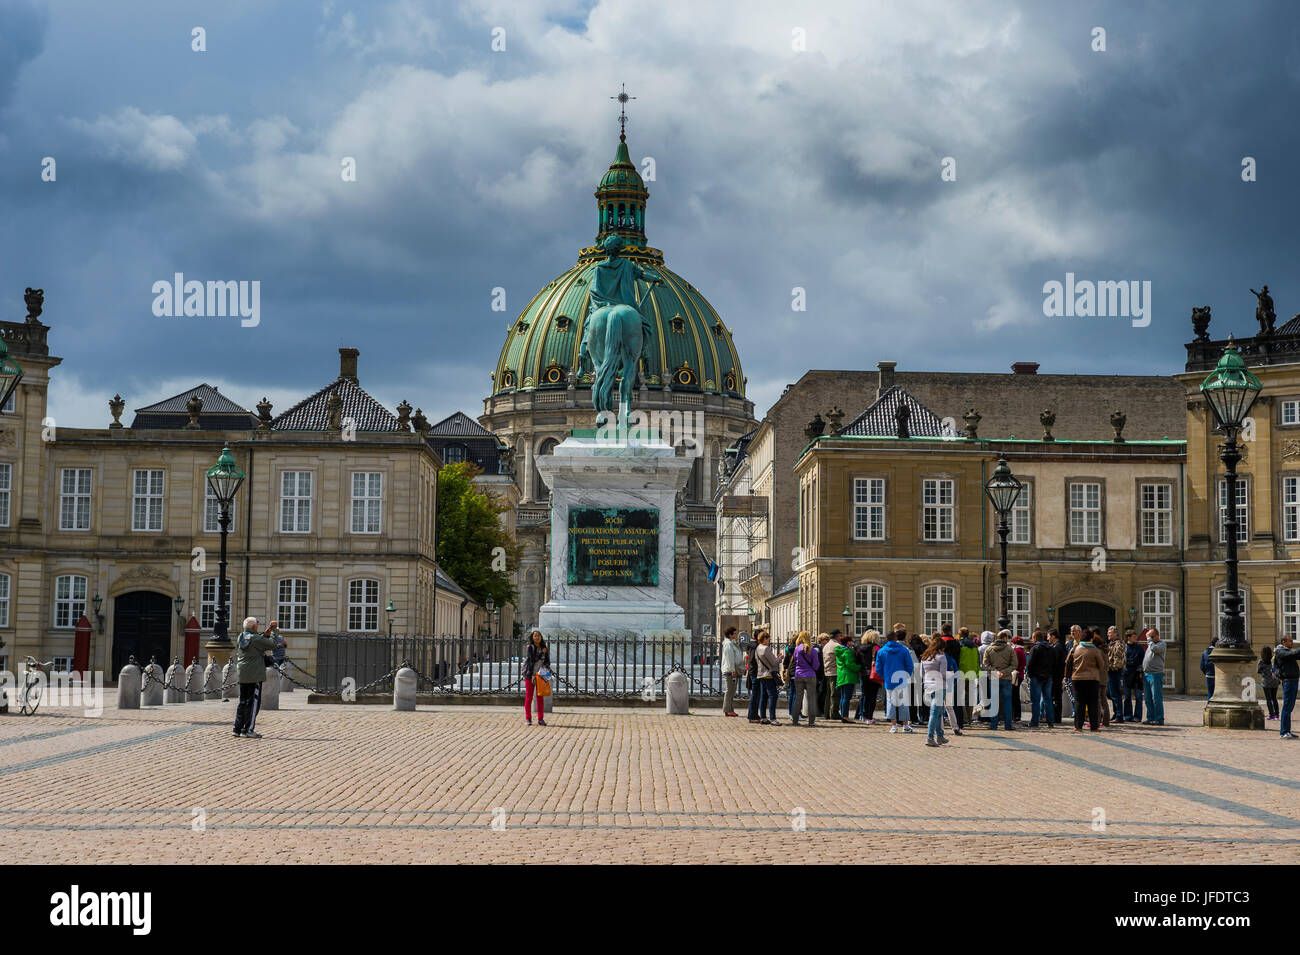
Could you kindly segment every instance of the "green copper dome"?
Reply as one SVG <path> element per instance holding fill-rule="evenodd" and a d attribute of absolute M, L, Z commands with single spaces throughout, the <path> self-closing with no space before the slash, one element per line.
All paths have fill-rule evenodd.
<path fill-rule="evenodd" d="M 598 230 L 594 244 L 581 250 L 576 264 L 537 293 L 510 326 L 493 375 L 493 393 L 527 390 L 567 388 L 571 374 L 578 389 L 591 386 L 590 369 L 578 376 L 578 355 L 589 304 L 589 289 L 596 267 L 607 255 L 598 245 L 609 235 L 618 234 L 626 242 L 622 255 L 658 273 L 665 284 L 647 288 L 638 282 L 642 311 L 654 327 L 642 373 L 648 387 L 744 396 L 746 384 L 730 332 L 711 305 L 695 287 L 663 264 L 663 253 L 645 244 L 644 213 L 648 190 L 630 158 L 625 142 L 620 141 L 616 156 L 595 193 L 598 205 Z"/>

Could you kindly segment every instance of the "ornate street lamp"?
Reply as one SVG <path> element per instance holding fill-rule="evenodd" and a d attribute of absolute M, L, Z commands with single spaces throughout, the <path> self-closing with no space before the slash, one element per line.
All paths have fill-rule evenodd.
<path fill-rule="evenodd" d="M 392 637 L 393 619 L 396 609 L 392 600 L 390 599 L 385 609 L 388 623 L 388 634 L 390 641 Z"/>
<path fill-rule="evenodd" d="M 1001 554 L 1000 573 L 1000 615 L 997 622 L 999 631 L 1009 628 L 1007 576 L 1007 544 L 1010 514 L 1024 486 L 1013 475 L 1004 457 L 1000 457 L 999 462 L 985 487 L 986 493 L 998 516 L 997 532 L 999 537 Z"/>
<path fill-rule="evenodd" d="M 493 636 L 493 624 L 492 617 L 496 608 L 494 599 L 489 596 L 484 601 L 485 610 L 489 616 L 487 631 L 489 639 Z"/>
<path fill-rule="evenodd" d="M 227 445 L 223 449 L 216 464 L 206 472 L 207 484 L 218 504 L 219 510 L 218 518 L 221 536 L 217 609 L 211 643 L 229 652 L 229 622 L 227 566 L 227 538 L 231 521 L 230 508 L 239 489 L 245 478 L 245 473 L 236 463 Z"/>
<path fill-rule="evenodd" d="M 1218 643 L 1209 656 L 1216 669 L 1215 695 L 1207 702 L 1203 720 L 1205 725 L 1234 728 L 1264 728 L 1263 713 L 1257 701 L 1243 699 L 1242 688 L 1255 685 L 1255 657 L 1246 641 L 1238 576 L 1237 466 L 1241 459 L 1238 437 L 1251 408 L 1263 387 L 1259 379 L 1249 372 L 1231 336 L 1214 370 L 1201 384 L 1200 389 L 1212 411 L 1217 427 L 1223 431 L 1225 439 L 1220 448 L 1220 459 L 1224 462 L 1226 503 L 1223 531 L 1226 541 L 1226 584 Z"/>
<path fill-rule="evenodd" d="M 102 610 L 103 600 L 102 596 L 97 592 L 92 599 L 92 603 L 97 622 L 98 634 L 103 635 L 104 620 L 104 616 L 101 611 Z"/>
<path fill-rule="evenodd" d="M 4 405 L 13 393 L 24 376 L 24 372 L 18 364 L 9 358 L 9 350 L 4 341 L 0 339 L 0 408 Z"/>
<path fill-rule="evenodd" d="M 1053 627 L 1055 618 L 1056 608 L 1050 604 L 1046 607 L 1046 611 L 1049 625 L 1049 629 Z"/>
<path fill-rule="evenodd" d="M 185 602 L 183 596 L 178 595 L 174 598 L 173 602 L 176 613 L 178 617 L 183 619 L 183 607 Z"/>
<path fill-rule="evenodd" d="M 852 636 L 852 630 L 850 625 L 852 618 L 852 612 L 849 605 L 847 604 L 842 614 L 844 621 L 844 632 L 850 636 Z"/>

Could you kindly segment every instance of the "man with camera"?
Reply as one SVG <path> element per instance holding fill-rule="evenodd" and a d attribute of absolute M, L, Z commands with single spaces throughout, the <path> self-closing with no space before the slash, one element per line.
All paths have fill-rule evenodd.
<path fill-rule="evenodd" d="M 261 687 L 272 661 L 265 654 L 274 650 L 280 641 L 277 621 L 271 621 L 265 634 L 258 633 L 259 622 L 257 618 L 249 616 L 243 621 L 243 629 L 237 640 L 237 668 L 240 693 L 235 719 L 233 736 L 258 739 L 262 736 L 254 731 L 260 703 Z"/>

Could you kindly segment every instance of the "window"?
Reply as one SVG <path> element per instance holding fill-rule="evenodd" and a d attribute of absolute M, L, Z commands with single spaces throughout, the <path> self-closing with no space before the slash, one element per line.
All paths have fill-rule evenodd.
<path fill-rule="evenodd" d="M 1008 586 L 1008 613 L 1012 634 L 1028 638 L 1032 631 L 1031 624 L 1031 592 L 1028 587 L 1020 586 Z"/>
<path fill-rule="evenodd" d="M 303 631 L 308 629 L 308 599 L 309 589 L 307 580 L 299 578 L 288 578 L 278 581 L 277 619 L 283 630 Z"/>
<path fill-rule="evenodd" d="M 355 534 L 378 534 L 380 530 L 381 500 L 382 494 L 382 472 L 352 472 L 351 532 Z"/>
<path fill-rule="evenodd" d="M 1281 590 L 1281 620 L 1280 635 L 1290 635 L 1294 638 L 1300 637 L 1300 587 L 1290 587 Z"/>
<path fill-rule="evenodd" d="M 1155 627 L 1166 641 L 1174 639 L 1174 592 L 1168 589 L 1149 589 L 1141 593 L 1141 628 Z"/>
<path fill-rule="evenodd" d="M 1237 539 L 1239 543 L 1246 542 L 1249 537 L 1248 502 L 1248 493 L 1247 481 L 1239 476 L 1235 486 L 1237 530 Z M 1220 480 L 1218 496 L 1219 522 L 1219 542 L 1226 542 L 1227 538 L 1225 526 L 1227 519 L 1227 480 Z"/>
<path fill-rule="evenodd" d="M 6 574 L 0 574 L 0 628 L 5 628 L 9 627 L 10 577 Z"/>
<path fill-rule="evenodd" d="M 1070 543 L 1076 545 L 1101 545 L 1101 487 L 1100 483 L 1072 482 L 1069 486 L 1069 503 Z"/>
<path fill-rule="evenodd" d="M 1217 615 L 1213 630 L 1218 636 L 1222 637 L 1221 629 L 1222 615 L 1225 609 L 1225 599 L 1228 593 L 1225 586 L 1216 591 L 1216 599 Z M 1248 597 L 1248 591 L 1239 590 L 1242 599 L 1241 606 L 1241 612 L 1243 623 L 1243 632 L 1248 642 L 1250 637 L 1250 621 Z"/>
<path fill-rule="evenodd" d="M 200 581 L 200 595 L 199 624 L 201 629 L 212 630 L 215 626 L 218 603 L 217 595 L 219 578 L 215 577 L 206 577 Z M 233 590 L 233 583 L 228 576 L 227 599 L 226 603 L 227 623 L 231 623 L 231 594 Z"/>
<path fill-rule="evenodd" d="M 90 469 L 64 468 L 61 473 L 60 518 L 60 530 L 90 530 L 91 489 L 92 485 Z"/>
<path fill-rule="evenodd" d="M 9 526 L 10 507 L 12 483 L 12 465 L 7 463 L 0 463 L 0 528 Z"/>
<path fill-rule="evenodd" d="M 954 481 L 945 479 L 925 479 L 923 483 L 923 539 L 929 541 L 953 541 Z"/>
<path fill-rule="evenodd" d="M 945 623 L 955 627 L 955 588 L 945 585 L 928 585 L 923 588 L 923 617 L 924 633 L 927 635 L 940 630 Z"/>
<path fill-rule="evenodd" d="M 1300 478 L 1294 477 L 1283 477 L 1282 482 L 1282 519 L 1283 539 L 1287 541 L 1295 541 L 1300 540 Z M 4 474 L 0 472 L 0 480 Z"/>
<path fill-rule="evenodd" d="M 883 540 L 885 535 L 885 487 L 884 480 L 879 478 L 859 479 L 854 480 L 854 538 L 862 540 Z"/>
<path fill-rule="evenodd" d="M 348 632 L 378 632 L 379 596 L 379 581 L 372 579 L 350 580 L 348 592 L 347 627 Z"/>
<path fill-rule="evenodd" d="M 220 506 L 208 483 L 204 480 L 204 519 L 203 532 L 208 533 L 220 533 Z M 230 519 L 230 529 L 235 527 L 236 502 L 232 501 L 228 508 Z"/>
<path fill-rule="evenodd" d="M 1141 543 L 1146 546 L 1168 546 L 1172 544 L 1172 486 L 1168 484 L 1145 484 L 1140 485 L 1141 529 Z"/>
<path fill-rule="evenodd" d="M 52 656 L 52 672 L 68 673 L 72 672 L 72 668 L 73 658 L 69 656 Z"/>
<path fill-rule="evenodd" d="M 1300 425 L 1300 400 L 1285 400 L 1280 403 L 1280 423 L 1283 425 Z M 7 408 L 4 410 L 11 410 Z"/>
<path fill-rule="evenodd" d="M 443 450 L 442 457 L 445 464 L 449 464 L 462 462 L 466 460 L 466 450 L 464 446 L 460 445 L 448 445 Z"/>
<path fill-rule="evenodd" d="M 10 394 L 0 408 L 0 412 L 7 413 L 15 413 L 16 404 L 15 403 L 17 388 L 15 388 Z"/>
<path fill-rule="evenodd" d="M 282 475 L 280 511 L 280 533 L 311 533 L 312 471 L 284 471 Z"/>
<path fill-rule="evenodd" d="M 861 584 L 854 587 L 854 623 L 855 633 L 860 635 L 872 629 L 885 633 L 885 588 L 878 584 Z"/>
<path fill-rule="evenodd" d="M 1032 544 L 1032 526 L 1031 522 L 1032 506 L 1032 487 L 1031 483 L 1024 483 L 1010 514 L 1009 521 L 1010 526 L 1008 539 L 1008 543 L 1015 544 Z"/>
<path fill-rule="evenodd" d="M 87 578 L 79 575 L 61 575 L 56 578 L 55 587 L 54 624 L 55 628 L 74 628 L 81 617 L 85 613 L 87 588 Z"/>
<path fill-rule="evenodd" d="M 134 470 L 133 475 L 133 486 L 132 531 L 161 531 L 163 524 L 163 502 L 164 470 Z"/>

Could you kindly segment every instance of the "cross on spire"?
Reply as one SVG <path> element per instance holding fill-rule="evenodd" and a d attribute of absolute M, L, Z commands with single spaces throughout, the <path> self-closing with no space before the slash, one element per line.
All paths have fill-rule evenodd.
<path fill-rule="evenodd" d="M 620 102 L 620 141 L 625 143 L 625 130 L 626 118 L 625 106 L 628 101 L 637 98 L 627 94 L 625 88 L 625 84 L 621 84 L 621 92 L 615 96 L 609 98 Z"/>

